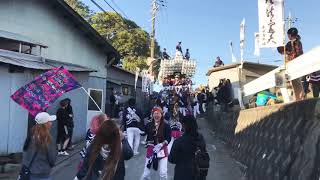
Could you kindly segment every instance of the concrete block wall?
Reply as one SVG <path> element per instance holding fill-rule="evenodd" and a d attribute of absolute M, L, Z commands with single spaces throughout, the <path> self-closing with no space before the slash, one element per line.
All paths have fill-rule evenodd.
<path fill-rule="evenodd" d="M 320 169 L 320 100 L 316 99 L 312 99 L 288 104 L 276 105 L 251 109 L 240 111 L 234 111 L 227 113 L 216 112 L 211 106 L 207 114 L 207 119 L 210 123 L 213 130 L 233 148 L 233 156 L 240 162 L 247 166 L 247 175 L 249 180 L 318 180 Z"/>

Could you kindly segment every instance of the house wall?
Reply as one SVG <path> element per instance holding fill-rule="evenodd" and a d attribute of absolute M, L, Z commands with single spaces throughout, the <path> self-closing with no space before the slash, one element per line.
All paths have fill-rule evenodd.
<path fill-rule="evenodd" d="M 55 9 L 45 0 L 8 0 L 4 1 L 0 1 L 0 29 L 3 30 L 27 36 L 40 43 L 47 45 L 49 48 L 43 50 L 42 56 L 46 58 L 80 65 L 89 67 L 98 70 L 98 73 L 93 73 L 90 75 L 101 77 L 106 77 L 106 70 L 105 66 L 107 57 L 102 51 L 102 50 L 93 44 L 93 41 L 89 40 L 74 24 Z"/>
<path fill-rule="evenodd" d="M 85 92 L 81 89 L 77 89 L 68 92 L 64 94 L 59 98 L 51 105 L 50 106 L 47 111 L 51 114 L 56 114 L 57 111 L 60 106 L 59 104 L 61 100 L 67 98 L 71 99 L 71 105 L 73 109 L 74 117 L 74 129 L 72 142 L 76 142 L 84 138 L 86 133 L 86 129 L 87 119 L 88 114 L 87 107 L 88 97 Z M 89 85 L 89 81 L 88 73 L 82 72 L 72 72 L 72 73 L 80 84 L 85 88 L 83 89 L 88 89 Z M 53 124 L 51 131 L 52 134 L 54 139 L 56 139 L 57 133 L 57 124 L 56 120 Z"/>
<path fill-rule="evenodd" d="M 0 125 L 0 134 L 1 138 L 0 147 L 0 155 L 10 153 L 21 152 L 24 141 L 27 133 L 28 121 L 28 112 L 12 100 L 11 100 L 10 96 L 17 90 L 27 82 L 31 81 L 35 75 L 35 73 L 27 70 L 22 73 L 9 73 L 9 66 L 5 64 L 0 64 L 0 89 L 1 93 L 0 98 L 0 112 L 1 116 Z"/>
<path fill-rule="evenodd" d="M 0 30 L 3 30 L 23 35 L 48 46 L 48 48 L 42 50 L 42 56 L 46 58 L 88 67 L 98 71 L 92 73 L 84 72 L 74 72 L 72 73 L 84 88 L 88 92 L 88 88 L 103 89 L 103 98 L 102 109 L 104 112 L 106 99 L 106 82 L 107 70 L 105 67 L 107 58 L 104 52 L 96 45 L 66 17 L 57 10 L 53 8 L 47 0 L 8 0 L 4 1 L 0 1 Z M 8 65 L 0 64 L 0 83 L 2 84 L 0 88 L 1 93 L 0 96 L 0 113 L 3 117 L 0 121 L 0 135 L 5 140 L 0 142 L 0 154 L 4 154 L 20 152 L 27 133 L 28 115 L 27 111 L 10 99 L 11 94 L 31 80 L 43 71 L 31 70 L 25 69 L 24 73 L 8 73 Z M 48 113 L 55 114 L 59 106 L 59 101 L 65 98 L 70 98 L 73 107 L 75 124 L 73 141 L 75 142 L 81 139 L 85 136 L 87 127 L 93 115 L 100 112 L 88 111 L 88 97 L 82 89 L 78 89 L 70 92 L 66 93 L 48 108 Z M 52 135 L 56 139 L 56 122 L 54 122 L 52 129 Z M 18 127 L 19 131 L 15 131 Z"/>
<path fill-rule="evenodd" d="M 233 94 L 235 99 L 236 99 L 238 98 L 238 94 L 239 84 L 238 68 L 230 68 L 232 69 L 228 69 L 214 72 L 209 75 L 208 80 L 209 89 L 211 90 L 219 85 L 220 79 L 225 79 L 223 78 L 230 79 L 233 89 Z"/>
<path fill-rule="evenodd" d="M 8 66 L 7 64 L 0 64 L 0 104 L 0 113 L 2 118 L 0 120 L 0 137 L 2 137 L 0 144 L 0 155 L 5 155 L 7 154 L 21 152 L 27 134 L 28 120 L 28 112 L 9 97 L 22 86 L 34 79 L 34 77 L 43 72 L 42 71 L 26 69 L 20 73 L 9 73 Z M 87 110 L 88 97 L 82 89 L 77 89 L 64 94 L 52 104 L 49 107 L 47 111 L 50 114 L 56 114 L 60 101 L 65 98 L 70 98 L 74 114 L 74 125 L 75 123 L 73 141 L 75 142 L 80 140 L 85 136 L 86 132 L 87 117 L 89 113 Z M 87 72 L 72 72 L 72 73 L 80 84 L 86 89 L 90 86 L 103 89 L 105 86 L 105 80 L 103 79 L 95 83 L 94 80 L 90 80 Z M 57 122 L 55 121 L 52 126 L 51 131 L 54 140 L 56 139 L 57 131 Z"/>
<path fill-rule="evenodd" d="M 234 99 L 238 99 L 239 95 L 239 87 L 240 89 L 239 80 L 239 70 L 238 66 L 233 68 L 227 69 L 219 71 L 213 72 L 208 76 L 208 83 L 210 90 L 211 90 L 219 84 L 219 80 L 225 78 L 230 80 L 232 84 L 233 90 Z M 276 67 L 268 66 L 257 66 L 247 65 L 245 64 L 243 69 L 242 70 L 240 78 L 241 86 L 252 81 L 269 72 L 275 68 Z M 243 97 L 242 101 L 243 100 L 244 104 L 248 103 L 250 99 L 253 96 L 246 96 L 248 97 Z"/>
<path fill-rule="evenodd" d="M 112 92 L 111 93 L 111 88 L 113 88 L 120 92 L 122 91 L 122 86 L 128 86 L 131 92 L 128 96 L 123 96 L 120 103 L 122 103 L 126 104 L 129 99 L 131 98 L 135 98 L 136 100 L 136 108 L 140 111 L 142 112 L 147 109 L 145 108 L 147 104 L 148 99 L 142 91 L 142 79 L 138 78 L 137 84 L 137 88 L 136 92 L 133 91 L 135 91 L 134 87 L 135 79 L 135 75 L 118 69 L 116 68 L 111 67 L 108 71 L 108 80 L 111 80 L 114 82 L 118 82 L 117 83 L 113 83 L 109 81 L 108 81 L 107 88 L 107 101 L 106 105 L 107 107 L 107 111 L 109 111 L 110 107 L 109 98 Z M 109 105 L 109 110 L 108 108 Z"/>
<path fill-rule="evenodd" d="M 8 69 L 4 66 L 0 66 L 0 85 L 1 83 L 0 90 L 0 109 L 1 113 L 0 126 L 1 127 L 0 134 L 1 139 L 0 144 L 0 155 L 7 152 L 8 148 L 9 130 L 10 110 L 9 111 L 10 97 L 11 83 L 10 74 L 8 73 Z"/>

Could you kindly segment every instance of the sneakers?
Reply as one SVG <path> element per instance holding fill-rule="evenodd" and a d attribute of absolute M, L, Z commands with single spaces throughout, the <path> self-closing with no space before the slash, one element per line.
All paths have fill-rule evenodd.
<path fill-rule="evenodd" d="M 67 151 L 63 151 L 62 154 L 62 155 L 67 156 L 69 156 L 69 153 Z"/>
<path fill-rule="evenodd" d="M 60 151 L 59 150 L 58 155 L 68 156 L 70 154 L 68 152 L 64 151 Z"/>
<path fill-rule="evenodd" d="M 134 152 L 134 156 L 140 155 L 139 154 L 139 152 Z"/>

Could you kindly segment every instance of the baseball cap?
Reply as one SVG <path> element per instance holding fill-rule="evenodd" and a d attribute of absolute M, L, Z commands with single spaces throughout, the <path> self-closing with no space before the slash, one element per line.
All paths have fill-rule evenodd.
<path fill-rule="evenodd" d="M 50 115 L 46 112 L 41 112 L 37 114 L 35 118 L 35 120 L 37 124 L 44 124 L 48 122 L 54 121 L 56 120 L 56 116 L 54 115 Z"/>

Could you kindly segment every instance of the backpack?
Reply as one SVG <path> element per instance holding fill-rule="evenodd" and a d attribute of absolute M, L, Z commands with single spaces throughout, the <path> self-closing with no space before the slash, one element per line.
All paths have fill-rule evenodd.
<path fill-rule="evenodd" d="M 199 179 L 201 177 L 206 177 L 207 175 L 210 164 L 210 159 L 209 154 L 206 149 L 197 143 L 196 144 L 196 150 L 194 154 L 193 164 L 194 166 L 194 173 L 196 177 L 196 179 Z"/>

